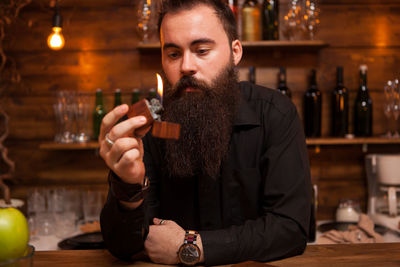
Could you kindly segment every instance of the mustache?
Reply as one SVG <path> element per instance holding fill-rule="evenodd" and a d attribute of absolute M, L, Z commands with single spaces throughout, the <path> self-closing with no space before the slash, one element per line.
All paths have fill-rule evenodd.
<path fill-rule="evenodd" d="M 192 76 L 183 76 L 175 85 L 172 89 L 171 92 L 173 97 L 179 96 L 183 93 L 186 88 L 190 87 L 194 89 L 197 89 L 206 92 L 210 91 L 209 86 L 203 81 L 201 81 L 197 79 Z"/>

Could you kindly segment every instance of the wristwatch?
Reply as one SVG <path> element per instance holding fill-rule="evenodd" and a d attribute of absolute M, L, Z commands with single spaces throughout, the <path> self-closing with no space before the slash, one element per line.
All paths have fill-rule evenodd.
<path fill-rule="evenodd" d="M 119 200 L 129 202 L 136 202 L 144 198 L 150 187 L 147 175 L 144 179 L 143 184 L 132 184 L 123 182 L 116 174 L 111 171 L 109 175 L 110 190 L 114 197 Z"/>
<path fill-rule="evenodd" d="M 198 232 L 191 230 L 186 230 L 184 242 L 179 249 L 177 253 L 181 264 L 191 266 L 197 264 L 200 260 L 201 251 L 197 245 L 197 240 Z"/>

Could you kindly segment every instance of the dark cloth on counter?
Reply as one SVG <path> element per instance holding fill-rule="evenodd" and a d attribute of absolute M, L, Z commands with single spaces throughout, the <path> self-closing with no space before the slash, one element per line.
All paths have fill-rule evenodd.
<path fill-rule="evenodd" d="M 154 217 L 176 221 L 183 229 L 197 230 L 201 235 L 206 265 L 215 265 L 239 262 L 248 260 L 263 261 L 274 260 L 301 254 L 306 246 L 310 216 L 310 179 L 308 158 L 303 128 L 295 107 L 289 99 L 277 91 L 245 82 L 240 82 L 239 86 L 242 93 L 242 97 L 233 127 L 228 154 L 223 161 L 219 178 L 214 179 L 205 175 L 183 179 L 175 179 L 168 176 L 163 165 L 163 141 L 155 138 L 149 134 L 143 139 L 145 152 L 144 159 L 146 174 L 150 180 L 150 190 L 141 206 L 134 210 L 124 210 L 110 193 L 101 214 L 101 227 L 106 246 L 112 254 L 122 259 L 129 259 L 143 249 L 146 232 Z"/>

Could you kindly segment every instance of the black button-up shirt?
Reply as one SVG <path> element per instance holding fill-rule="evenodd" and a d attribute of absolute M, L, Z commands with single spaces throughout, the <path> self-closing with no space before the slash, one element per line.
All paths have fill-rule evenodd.
<path fill-rule="evenodd" d="M 106 247 L 117 257 L 128 259 L 143 248 L 143 235 L 154 217 L 176 221 L 184 229 L 197 230 L 201 235 L 206 265 L 226 264 L 248 260 L 265 261 L 301 254 L 305 249 L 309 224 L 311 203 L 309 166 L 303 129 L 295 107 L 289 99 L 276 91 L 241 81 L 239 85 L 242 94 L 242 98 L 233 128 L 228 154 L 221 167 L 221 175 L 216 180 L 206 176 L 194 177 L 190 179 L 171 179 L 162 168 L 163 152 L 163 142 L 148 135 L 144 139 L 146 175 L 150 178 L 150 191 L 142 205 L 135 210 L 130 211 L 124 210 L 118 205 L 118 201 L 110 194 L 101 215 L 101 225 Z"/>

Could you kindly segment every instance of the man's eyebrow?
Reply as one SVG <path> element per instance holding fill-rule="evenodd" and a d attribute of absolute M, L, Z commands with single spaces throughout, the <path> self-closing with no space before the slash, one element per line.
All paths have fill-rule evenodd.
<path fill-rule="evenodd" d="M 165 50 L 169 48 L 179 48 L 179 46 L 173 43 L 165 43 L 163 46 L 163 50 Z"/>
<path fill-rule="evenodd" d="M 208 43 L 215 44 L 215 41 L 211 39 L 207 38 L 203 38 L 195 40 L 191 43 L 191 46 L 199 44 Z"/>
<path fill-rule="evenodd" d="M 215 44 L 215 41 L 211 39 L 207 38 L 200 38 L 202 39 L 197 39 L 191 42 L 191 46 L 195 45 L 200 44 L 208 43 Z M 173 43 L 165 43 L 162 49 L 165 50 L 171 48 L 180 48 L 179 46 Z"/>

